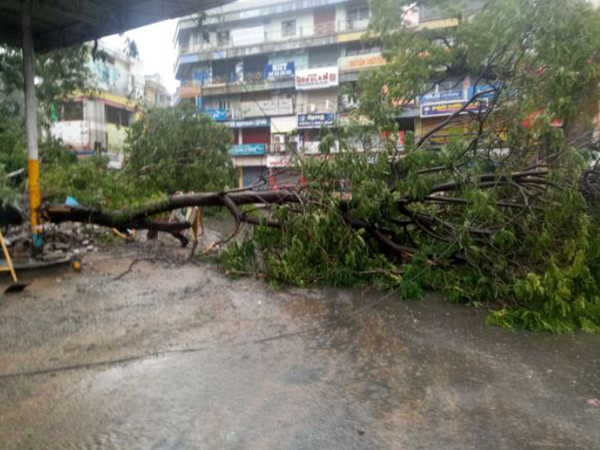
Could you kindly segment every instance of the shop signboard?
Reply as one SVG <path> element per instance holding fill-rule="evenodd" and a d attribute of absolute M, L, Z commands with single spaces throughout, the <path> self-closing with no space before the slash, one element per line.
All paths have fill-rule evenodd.
<path fill-rule="evenodd" d="M 441 130 L 433 134 L 429 139 L 429 144 L 439 145 L 443 145 L 459 139 L 469 139 L 473 137 L 472 133 L 469 132 L 469 127 L 467 123 L 461 121 L 456 123 L 450 123 Z M 432 124 L 429 129 L 424 129 L 423 132 L 427 132 L 436 125 Z M 445 119 L 441 119 L 435 124 L 441 123 Z"/>
<path fill-rule="evenodd" d="M 292 98 L 275 98 L 275 99 L 246 102 L 241 102 L 241 111 L 242 117 L 258 117 L 271 116 L 292 115 L 294 111 Z"/>
<path fill-rule="evenodd" d="M 340 71 L 345 72 L 355 71 L 377 67 L 381 66 L 386 64 L 386 61 L 380 52 L 377 53 L 360 55 L 344 57 L 339 59 L 339 65 Z"/>
<path fill-rule="evenodd" d="M 480 101 L 475 101 L 469 104 L 468 101 L 447 102 L 434 104 L 421 105 L 421 117 L 429 118 L 432 117 L 448 116 L 456 113 L 468 104 L 464 111 L 460 114 L 486 112 L 488 105 L 488 101 L 484 99 Z"/>
<path fill-rule="evenodd" d="M 479 84 L 476 86 L 472 86 L 469 88 L 468 97 L 470 99 L 479 94 L 479 98 L 483 99 L 492 100 L 495 94 L 495 87 L 491 85 L 487 84 Z"/>
<path fill-rule="evenodd" d="M 324 126 L 329 127 L 333 126 L 335 122 L 335 113 L 315 113 L 313 114 L 298 114 L 298 128 L 320 128 Z"/>
<path fill-rule="evenodd" d="M 463 90 L 447 90 L 449 91 L 434 92 L 430 92 L 419 97 L 420 103 L 422 105 L 435 103 L 455 101 L 459 101 L 463 100 Z"/>
<path fill-rule="evenodd" d="M 266 144 L 241 144 L 239 145 L 233 145 L 229 151 L 230 156 L 261 156 L 266 154 Z"/>
<path fill-rule="evenodd" d="M 296 90 L 304 90 L 321 89 L 335 87 L 339 85 L 338 66 L 329 67 L 309 69 L 301 70 L 296 72 L 295 81 Z"/>
<path fill-rule="evenodd" d="M 257 118 L 255 119 L 230 120 L 224 122 L 223 121 L 224 125 L 230 128 L 255 128 L 270 127 L 270 118 Z"/>
<path fill-rule="evenodd" d="M 284 168 L 291 164 L 292 157 L 289 155 L 267 155 L 267 168 Z"/>
<path fill-rule="evenodd" d="M 219 122 L 223 122 L 229 119 L 231 115 L 229 110 L 221 109 L 207 109 L 203 111 L 201 111 L 201 112 L 210 116 L 214 121 Z"/>
<path fill-rule="evenodd" d="M 266 64 L 264 68 L 264 79 L 270 81 L 276 81 L 289 79 L 293 79 L 295 75 L 295 63 L 293 62 L 289 62 L 277 64 Z"/>

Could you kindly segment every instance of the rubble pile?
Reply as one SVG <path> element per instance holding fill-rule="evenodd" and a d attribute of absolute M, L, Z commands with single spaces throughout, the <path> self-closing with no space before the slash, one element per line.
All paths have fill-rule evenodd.
<path fill-rule="evenodd" d="M 50 257 L 64 257 L 69 255 L 79 257 L 92 252 L 97 252 L 112 239 L 110 230 L 102 227 L 91 225 L 85 225 L 73 223 L 59 225 L 49 224 L 45 224 L 43 232 L 44 240 L 44 254 Z M 25 256 L 30 254 L 31 250 L 31 244 L 30 231 L 28 225 L 21 225 L 14 227 L 10 227 L 5 235 L 5 239 L 13 257 Z"/>

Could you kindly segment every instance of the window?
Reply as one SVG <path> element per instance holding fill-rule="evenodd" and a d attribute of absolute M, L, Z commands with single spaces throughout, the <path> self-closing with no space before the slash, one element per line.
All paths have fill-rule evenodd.
<path fill-rule="evenodd" d="M 377 53 L 381 52 L 381 46 L 374 44 L 371 46 L 365 46 L 365 44 L 361 42 L 355 42 L 347 44 L 346 49 L 346 56 L 355 56 L 360 55 Z"/>
<path fill-rule="evenodd" d="M 348 8 L 347 13 L 347 25 L 350 30 L 354 29 L 365 28 L 370 18 L 370 10 L 368 6 L 362 6 L 358 7 Z"/>
<path fill-rule="evenodd" d="M 64 102 L 57 105 L 58 120 L 63 121 L 78 121 L 83 120 L 83 102 Z"/>
<path fill-rule="evenodd" d="M 119 126 L 129 126 L 133 120 L 133 113 L 125 109 L 114 107 L 109 105 L 105 105 L 105 114 L 106 122 L 112 124 Z"/>
<path fill-rule="evenodd" d="M 355 7 L 347 9 L 347 16 L 348 22 L 351 22 L 365 20 L 369 20 L 370 16 L 370 10 L 368 6 L 363 6 L 361 7 Z"/>
<path fill-rule="evenodd" d="M 288 21 L 283 21 L 281 22 L 282 30 L 282 37 L 291 37 L 296 35 L 296 20 L 286 20 Z"/>
<path fill-rule="evenodd" d="M 230 100 L 219 100 L 219 109 L 222 110 L 230 110 L 231 105 L 230 104 Z"/>
<path fill-rule="evenodd" d="M 230 34 L 229 30 L 225 30 L 223 31 L 218 31 L 217 34 L 217 44 L 220 45 L 228 45 L 230 41 Z"/>

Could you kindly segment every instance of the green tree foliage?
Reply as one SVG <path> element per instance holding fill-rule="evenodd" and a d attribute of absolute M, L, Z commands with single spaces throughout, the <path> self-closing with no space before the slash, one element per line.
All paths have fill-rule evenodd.
<path fill-rule="evenodd" d="M 223 263 L 239 270 L 260 270 L 275 282 L 298 284 L 375 285 L 397 289 L 404 298 L 418 298 L 427 288 L 441 291 L 451 300 L 489 308 L 489 324 L 551 332 L 596 331 L 600 329 L 600 227 L 580 189 L 581 174 L 589 168 L 591 121 L 598 108 L 600 15 L 582 0 L 501 0 L 470 2 L 439 0 L 378 0 L 373 3 L 374 15 L 370 38 L 382 43 L 387 65 L 362 77 L 359 84 L 360 115 L 369 118 L 373 126 L 352 127 L 348 135 L 340 132 L 341 152 L 333 158 L 303 159 L 297 163 L 307 183 L 301 188 L 299 204 L 281 206 L 271 213 L 282 224 L 280 229 L 257 228 L 251 242 L 232 245 L 223 255 Z M 436 145 L 425 132 L 418 136 L 408 135 L 403 149 L 397 145 L 398 115 L 409 104 L 441 82 L 461 81 L 469 74 L 472 88 L 482 87 L 472 101 L 489 105 L 469 114 L 458 114 L 439 126 L 439 133 L 468 116 L 471 128 L 445 145 Z M 404 18 L 411 7 L 419 7 L 424 15 L 455 18 L 452 27 L 432 29 L 407 25 Z M 356 148 L 356 143 L 381 135 L 387 136 L 374 152 Z M 322 140 L 322 151 L 328 153 L 330 136 Z"/>
<path fill-rule="evenodd" d="M 26 167 L 26 150 L 24 129 L 22 55 L 21 50 L 0 46 L 0 186 L 1 194 L 0 201 L 13 201 L 17 198 L 22 177 L 16 177 L 10 180 L 5 175 Z M 36 62 L 36 90 L 40 107 L 47 117 L 52 103 L 75 92 L 89 92 L 92 87 L 88 66 L 89 50 L 86 45 L 37 55 Z M 46 143 L 39 143 L 43 162 L 45 150 L 56 148 L 57 143 L 50 141 Z"/>
<path fill-rule="evenodd" d="M 228 152 L 232 131 L 197 113 L 189 106 L 177 107 L 150 109 L 140 113 L 136 122 L 130 127 L 126 141 L 126 151 L 125 168 L 117 171 L 108 168 L 106 159 L 102 157 L 87 158 L 83 160 L 65 160 L 65 152 L 48 144 L 48 158 L 42 169 L 42 189 L 45 199 L 63 202 L 68 195 L 76 197 L 81 204 L 113 211 L 142 205 L 165 197 L 178 191 L 200 191 L 222 190 L 232 185 L 234 172 Z"/>
<path fill-rule="evenodd" d="M 90 74 L 88 63 L 90 59 L 90 51 L 87 45 L 83 45 L 36 55 L 36 92 L 39 104 L 47 116 L 51 103 L 71 95 L 75 92 L 84 93 L 90 92 L 94 88 Z M 0 99 L 13 97 L 23 92 L 24 86 L 22 70 L 22 53 L 20 49 L 0 47 Z"/>
<path fill-rule="evenodd" d="M 126 171 L 136 183 L 145 189 L 156 190 L 169 194 L 179 191 L 218 191 L 234 184 L 234 171 L 228 151 L 232 140 L 231 130 L 214 122 L 208 116 L 200 115 L 189 104 L 176 107 L 151 109 L 143 112 L 137 122 L 129 129 L 126 143 L 129 161 Z"/>
<path fill-rule="evenodd" d="M 26 152 L 24 140 L 23 119 L 19 114 L 19 110 L 18 105 L 13 102 L 8 101 L 0 102 L 0 164 L 8 173 L 25 167 L 26 157 Z"/>

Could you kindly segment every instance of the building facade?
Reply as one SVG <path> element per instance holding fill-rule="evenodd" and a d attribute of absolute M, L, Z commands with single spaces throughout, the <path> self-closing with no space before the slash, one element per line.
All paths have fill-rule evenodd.
<path fill-rule="evenodd" d="M 357 107 L 344 92 L 346 85 L 356 83 L 362 71 L 375 69 L 386 63 L 378 46 L 367 47 L 361 39 L 368 28 L 371 12 L 366 0 L 258 0 L 235 3 L 209 11 L 202 19 L 192 16 L 179 20 L 175 38 L 179 50 L 175 70 L 176 76 L 181 82 L 175 101 L 194 103 L 199 110 L 232 129 L 234 140 L 231 154 L 239 172 L 239 187 L 251 186 L 259 180 L 266 181 L 265 188 L 277 188 L 288 182 L 282 169 L 288 165 L 292 153 L 311 155 L 319 153 L 319 138 L 322 127 L 336 127 L 345 122 L 350 112 Z M 436 87 L 398 118 L 401 130 L 425 133 L 472 95 L 469 77 Z M 433 10 L 421 10 L 409 15 L 411 26 L 448 27 L 456 23 Z M 452 136 L 435 136 L 440 144 Z M 462 123 L 452 133 L 465 129 Z"/>
<path fill-rule="evenodd" d="M 135 121 L 135 112 L 138 102 L 144 95 L 145 79 L 143 73 L 143 65 L 141 61 L 127 57 L 121 52 L 105 46 L 99 41 L 99 49 L 103 51 L 104 58 L 93 59 L 90 55 L 89 68 L 93 78 L 95 89 L 92 94 L 76 94 L 66 101 L 56 104 L 51 119 L 50 133 L 54 137 L 60 139 L 80 157 L 101 153 L 108 156 L 112 166 L 119 167 L 122 161 L 126 129 Z"/>
<path fill-rule="evenodd" d="M 172 101 L 172 96 L 164 85 L 160 74 L 145 75 L 144 94 L 144 104 L 148 107 L 166 107 L 171 105 Z"/>

